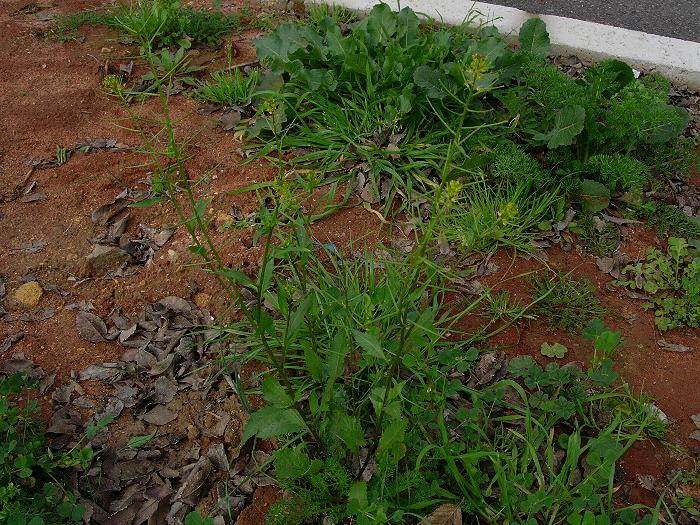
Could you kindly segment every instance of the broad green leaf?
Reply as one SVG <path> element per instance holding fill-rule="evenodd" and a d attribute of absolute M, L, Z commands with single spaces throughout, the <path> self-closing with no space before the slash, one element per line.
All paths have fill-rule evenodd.
<path fill-rule="evenodd" d="M 617 331 L 606 330 L 598 336 L 595 341 L 595 349 L 603 351 L 607 357 L 620 345 L 622 340 L 621 333 Z"/>
<path fill-rule="evenodd" d="M 144 435 L 135 436 L 129 439 L 127 443 L 128 448 L 136 449 L 141 447 L 150 442 L 154 438 L 156 434 L 158 429 L 156 428 L 152 433 Z"/>
<path fill-rule="evenodd" d="M 579 199 L 584 209 L 589 212 L 594 213 L 600 212 L 609 206 L 610 202 L 610 191 L 604 184 L 588 179 L 584 179 L 581 184 L 579 195 Z"/>
<path fill-rule="evenodd" d="M 368 505 L 367 490 L 367 483 L 363 481 L 356 481 L 351 487 L 348 495 L 347 512 L 351 515 L 355 515 L 366 509 Z"/>
<path fill-rule="evenodd" d="M 396 37 L 402 47 L 409 47 L 417 41 L 419 36 L 419 20 L 414 11 L 409 8 L 405 7 L 398 14 L 397 18 L 398 24 Z"/>
<path fill-rule="evenodd" d="M 568 105 L 561 108 L 555 116 L 554 127 L 548 134 L 538 134 L 533 138 L 536 140 L 547 140 L 547 144 L 548 148 L 553 149 L 562 146 L 570 146 L 573 142 L 576 136 L 579 135 L 584 128 L 586 112 L 584 108 L 578 105 Z"/>
<path fill-rule="evenodd" d="M 356 417 L 350 415 L 344 412 L 336 411 L 331 414 L 330 425 L 330 433 L 344 443 L 350 452 L 357 453 L 361 447 L 365 445 L 365 438 L 363 430 L 359 421 Z"/>
<path fill-rule="evenodd" d="M 204 518 L 196 511 L 190 511 L 186 516 L 184 521 L 184 525 L 213 525 L 213 519 L 208 517 Z"/>
<path fill-rule="evenodd" d="M 292 314 L 290 318 L 287 330 L 287 339 L 288 343 L 294 341 L 296 338 L 300 329 L 304 323 L 305 317 L 314 300 L 314 295 L 308 294 L 301 302 L 297 308 Z"/>
<path fill-rule="evenodd" d="M 413 79 L 416 85 L 425 91 L 426 95 L 431 98 L 443 99 L 450 92 L 453 81 L 445 74 L 438 70 L 426 65 L 421 65 L 414 70 Z"/>
<path fill-rule="evenodd" d="M 555 343 L 551 345 L 547 342 L 543 342 L 540 349 L 541 355 L 552 358 L 558 358 L 560 359 L 564 357 L 568 350 L 565 346 L 560 343 Z"/>
<path fill-rule="evenodd" d="M 397 28 L 397 16 L 386 3 L 381 3 L 374 6 L 366 20 L 366 33 L 371 36 L 374 44 L 386 43 L 391 37 L 395 35 Z"/>
<path fill-rule="evenodd" d="M 519 34 L 520 47 L 522 51 L 544 58 L 550 53 L 550 42 L 549 35 L 546 28 L 546 24 L 540 19 L 536 18 L 532 18 L 524 23 L 521 27 Z"/>
<path fill-rule="evenodd" d="M 262 382 L 262 393 L 265 400 L 276 407 L 286 408 L 292 406 L 292 400 L 278 380 L 268 375 Z"/>
<path fill-rule="evenodd" d="M 604 323 L 600 319 L 592 319 L 582 333 L 583 337 L 591 341 L 595 341 L 596 338 L 606 330 Z"/>
<path fill-rule="evenodd" d="M 588 373 L 589 378 L 595 382 L 603 386 L 608 386 L 615 382 L 619 376 L 613 369 L 613 363 L 611 359 L 606 358 L 601 361 L 600 366 L 594 370 L 590 370 Z"/>
<path fill-rule="evenodd" d="M 312 378 L 317 381 L 322 381 L 323 377 L 323 364 L 321 359 L 317 352 L 308 343 L 303 349 L 305 364 Z"/>
<path fill-rule="evenodd" d="M 251 414 L 245 426 L 241 442 L 245 442 L 251 437 L 256 436 L 261 439 L 266 439 L 279 436 L 285 434 L 300 432 L 306 430 L 306 426 L 303 420 L 296 410 L 289 408 L 286 409 L 277 407 L 267 406 Z"/>
<path fill-rule="evenodd" d="M 297 479 L 306 474 L 310 467 L 311 463 L 310 459 L 302 447 L 289 447 L 278 450 L 274 454 L 274 465 L 276 476 L 282 479 Z"/>
<path fill-rule="evenodd" d="M 353 330 L 353 335 L 357 344 L 371 356 L 384 360 L 386 357 L 382 348 L 382 344 L 379 338 L 369 332 L 362 332 L 357 330 Z"/>
<path fill-rule="evenodd" d="M 331 347 L 328 353 L 327 362 L 328 372 L 331 377 L 335 379 L 341 375 L 343 371 L 345 358 L 348 352 L 348 342 L 344 333 L 340 332 L 335 335 L 331 344 Z"/>
<path fill-rule="evenodd" d="M 377 450 L 377 454 L 381 454 L 382 452 L 391 450 L 399 446 L 404 440 L 407 423 L 406 419 L 401 418 L 395 420 L 388 424 L 382 432 Z"/>

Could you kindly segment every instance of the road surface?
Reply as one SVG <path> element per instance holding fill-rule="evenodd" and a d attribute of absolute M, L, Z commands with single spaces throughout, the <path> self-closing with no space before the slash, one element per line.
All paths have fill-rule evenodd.
<path fill-rule="evenodd" d="M 531 13 L 553 15 L 600 23 L 689 41 L 700 42 L 700 0 L 484 0 L 490 3 L 517 8 Z"/>

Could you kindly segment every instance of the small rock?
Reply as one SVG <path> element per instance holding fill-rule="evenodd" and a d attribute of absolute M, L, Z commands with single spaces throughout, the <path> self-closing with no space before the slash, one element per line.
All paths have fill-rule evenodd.
<path fill-rule="evenodd" d="M 195 295 L 194 299 L 194 303 L 201 309 L 207 308 L 210 303 L 211 299 L 211 295 L 206 293 L 201 292 Z"/>
<path fill-rule="evenodd" d="M 235 223 L 235 218 L 231 215 L 221 210 L 219 210 L 216 215 L 215 220 L 214 218 L 214 223 L 216 230 L 221 231 L 231 226 Z"/>
<path fill-rule="evenodd" d="M 14 307 L 24 309 L 30 309 L 36 307 L 39 303 L 43 295 L 43 290 L 37 281 L 30 281 L 19 287 L 14 293 L 12 297 L 12 302 Z"/>
<path fill-rule="evenodd" d="M 110 246 L 100 245 L 95 245 L 91 254 L 87 256 L 86 260 L 87 270 L 91 275 L 98 276 L 102 276 L 106 274 L 110 271 L 118 269 L 124 263 L 129 261 L 130 255 L 122 249 Z"/>

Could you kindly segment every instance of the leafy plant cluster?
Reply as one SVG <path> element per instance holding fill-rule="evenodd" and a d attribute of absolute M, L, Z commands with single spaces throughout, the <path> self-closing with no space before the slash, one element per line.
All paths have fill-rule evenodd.
<path fill-rule="evenodd" d="M 396 204 L 411 208 L 439 184 L 440 165 L 460 116 L 461 100 L 470 99 L 474 104 L 464 123 L 464 140 L 455 153 L 453 164 L 445 175 L 465 183 L 460 194 L 466 209 L 486 204 L 485 215 L 503 214 L 502 207 L 517 209 L 522 230 L 556 217 L 555 195 L 562 192 L 577 198 L 585 209 L 594 213 L 607 207 L 615 194 L 625 192 L 638 196 L 658 170 L 670 169 L 674 158 L 686 157 L 687 145 L 680 137 L 688 122 L 687 110 L 669 105 L 667 81 L 655 74 L 638 80 L 629 65 L 611 59 L 591 66 L 582 79 L 575 80 L 544 61 L 550 49 L 545 24 L 537 19 L 525 23 L 520 34 L 520 50 L 513 52 L 488 26 L 475 29 L 421 25 L 410 8 L 394 13 L 382 3 L 365 18 L 351 25 L 335 16 L 315 17 L 310 25 L 286 22 L 255 42 L 259 60 L 272 71 L 258 85 L 258 115 L 245 127 L 250 136 L 268 140 L 260 154 L 307 148 L 290 162 L 316 165 L 328 172 L 362 170 L 363 200 L 385 203 L 385 214 Z M 476 212 L 462 217 L 445 230 L 468 238 Z M 485 230 L 494 230 L 490 219 Z M 480 249 L 467 242 L 467 249 Z"/>
<path fill-rule="evenodd" d="M 217 11 L 196 9 L 185 5 L 179 0 L 135 0 L 126 5 L 120 5 L 113 9 L 104 12 L 94 11 L 82 11 L 59 18 L 56 23 L 56 34 L 63 40 L 74 34 L 77 29 L 84 25 L 105 25 L 139 42 L 148 41 L 152 49 L 180 47 L 188 48 L 192 45 L 217 46 L 225 34 L 240 26 L 245 12 L 226 14 Z"/>
<path fill-rule="evenodd" d="M 0 522 L 15 525 L 66 525 L 81 522 L 85 508 L 77 503 L 74 495 L 62 486 L 62 480 L 66 479 L 72 467 L 88 465 L 92 458 L 92 449 L 85 447 L 81 448 L 77 446 L 68 452 L 54 452 L 49 446 L 41 426 L 34 417 L 39 410 L 36 400 L 28 400 L 22 405 L 18 403 L 20 396 L 24 397 L 35 384 L 22 373 L 9 376 L 0 376 Z M 89 431 L 93 437 L 98 428 L 96 426 Z"/>
<path fill-rule="evenodd" d="M 508 188 L 510 169 L 530 172 L 529 191 L 540 190 L 532 181 L 549 173 L 530 162 L 508 166 L 508 149 L 536 158 L 515 140 L 501 140 L 504 123 L 495 109 L 494 85 L 509 82 L 519 69 L 518 62 L 542 48 L 535 21 L 521 34 L 524 50 L 514 55 L 487 29 L 475 36 L 461 30 L 422 30 L 413 12 L 394 13 L 379 5 L 368 18 L 346 30 L 331 16 L 311 27 L 283 23 L 272 35 L 258 42 L 258 53 L 273 73 L 261 79 L 253 99 L 262 106 L 249 132 L 265 134 L 276 151 L 294 147 L 318 147 L 306 157 L 331 170 L 351 161 L 378 194 L 416 196 L 409 189 L 420 187 L 431 210 L 411 252 L 381 257 L 366 251 L 356 258 L 343 257 L 334 246 L 322 245 L 310 236 L 312 218 L 303 207 L 321 184 L 316 173 L 301 174 L 293 181 L 282 166 L 258 212 L 254 241 L 263 254 L 257 274 L 228 267 L 210 236 L 209 201 L 196 195 L 169 117 L 167 92 L 157 89 L 163 105 L 168 148 L 152 149 L 154 174 L 192 239 L 191 252 L 198 254 L 232 300 L 241 320 L 221 327 L 223 339 L 234 351 L 221 357 L 228 364 L 260 363 L 247 391 L 233 378 L 244 407 L 250 408 L 247 395 L 261 395 L 267 404 L 249 414 L 241 441 L 274 440 L 273 474 L 286 496 L 270 509 L 269 523 L 355 523 L 359 525 L 420 522 L 443 503 L 457 504 L 470 522 L 514 524 L 655 523 L 654 511 L 644 516 L 642 507 L 617 509 L 614 502 L 616 462 L 636 440 L 663 434 L 663 425 L 625 387 L 616 387 L 611 353 L 621 344 L 620 334 L 589 320 L 603 314 L 590 289 L 572 280 L 565 297 L 555 297 L 559 287 L 547 281 L 536 301 L 556 314 L 568 308 L 572 330 L 585 329 L 593 347 L 591 365 L 586 370 L 553 362 L 543 366 L 526 356 L 509 362 L 501 353 L 479 354 L 483 336 L 461 332 L 459 321 L 476 310 L 486 295 L 467 300 L 449 286 L 456 276 L 436 263 L 435 243 L 449 214 L 458 212 L 469 190 L 487 191 L 486 181 L 499 181 L 498 192 Z M 515 223 L 511 196 L 499 201 L 496 224 Z"/>
<path fill-rule="evenodd" d="M 614 464 L 632 443 L 657 424 L 628 393 L 610 388 L 617 377 L 610 356 L 622 339 L 596 320 L 586 330 L 595 347 L 591 368 L 583 372 L 574 366 L 551 363 L 544 368 L 527 356 L 512 360 L 507 378 L 476 387 L 470 381 L 479 357 L 477 349 L 447 337 L 458 318 L 441 312 L 442 281 L 438 271 L 382 261 L 382 270 L 368 254 L 362 262 L 341 259 L 336 253 L 326 253 L 321 263 L 302 230 L 276 248 L 271 248 L 266 267 L 256 282 L 246 282 L 253 295 L 265 300 L 257 301 L 252 315 L 262 323 L 256 327 L 243 323 L 228 328 L 234 345 L 246 348 L 245 358 L 266 361 L 272 370 L 263 376 L 260 391 L 268 405 L 250 415 L 242 440 L 275 438 L 280 447 L 274 454 L 275 478 L 288 495 L 270 510 L 269 523 L 341 522 L 351 519 L 360 524 L 407 522 L 427 516 L 439 503 L 457 503 L 469 516 L 495 523 L 580 523 L 589 513 L 611 523 L 645 523 L 634 508 L 617 513 L 611 504 Z"/>
<path fill-rule="evenodd" d="M 576 233 L 578 242 L 585 247 L 588 252 L 598 257 L 609 257 L 618 249 L 621 238 L 618 227 L 613 222 L 604 222 L 602 227 L 600 221 L 597 224 L 593 214 L 584 214 L 582 218 L 571 224 L 569 229 Z"/>
<path fill-rule="evenodd" d="M 663 235 L 669 234 L 675 237 L 700 238 L 700 219 L 697 217 L 691 217 L 676 207 L 671 206 L 662 202 L 652 200 L 641 203 L 633 209 L 633 216 L 646 220 L 649 225 L 653 226 Z"/>
<path fill-rule="evenodd" d="M 541 298 L 533 308 L 532 312 L 547 323 L 558 327 L 572 333 L 578 332 L 593 319 L 604 315 L 608 312 L 601 304 L 595 293 L 595 286 L 585 277 L 575 278 L 569 273 L 559 271 L 552 276 L 533 276 L 530 282 L 530 287 L 533 297 Z"/>
<path fill-rule="evenodd" d="M 633 289 L 639 289 L 648 295 L 649 299 L 643 304 L 644 308 L 654 309 L 656 317 L 656 324 L 662 331 L 678 327 L 687 326 L 696 328 L 700 326 L 700 241 L 671 237 L 668 242 L 668 252 L 664 253 L 656 248 L 650 248 L 644 261 L 624 267 L 623 272 L 628 278 L 615 281 L 615 284 Z"/>

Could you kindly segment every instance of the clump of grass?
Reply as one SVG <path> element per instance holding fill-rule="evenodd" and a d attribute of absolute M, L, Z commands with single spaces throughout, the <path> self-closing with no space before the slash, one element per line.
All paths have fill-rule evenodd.
<path fill-rule="evenodd" d="M 690 217 L 678 208 L 659 201 L 648 201 L 634 208 L 633 213 L 637 218 L 646 220 L 647 223 L 655 228 L 662 235 L 670 234 L 677 237 L 696 238 L 700 238 L 700 220 L 696 217 Z"/>
<path fill-rule="evenodd" d="M 586 248 L 589 253 L 598 257 L 607 257 L 613 254 L 618 248 L 620 241 L 620 233 L 618 228 L 614 223 L 606 222 L 601 232 L 597 230 L 593 215 L 587 214 L 569 228 L 576 233 L 579 243 Z"/>
<path fill-rule="evenodd" d="M 580 332 L 592 319 L 602 317 L 607 314 L 607 309 L 603 307 L 596 295 L 594 285 L 586 278 L 573 278 L 570 274 L 559 271 L 553 277 L 543 277 L 535 276 L 531 279 L 530 286 L 533 297 L 540 299 L 533 308 L 532 312 L 548 324 L 559 327 L 571 333 Z"/>
<path fill-rule="evenodd" d="M 532 242 L 536 237 L 538 225 L 557 216 L 560 212 L 564 202 L 553 192 L 535 192 L 529 182 L 517 182 L 507 184 L 495 189 L 487 186 L 487 182 L 483 181 L 466 188 L 456 200 L 450 212 L 441 217 L 440 232 L 446 239 L 462 247 L 465 251 L 488 252 L 502 246 L 510 247 L 523 252 L 533 251 L 535 247 Z"/>
<path fill-rule="evenodd" d="M 113 24 L 121 30 L 140 42 L 149 42 L 152 48 L 176 46 L 181 46 L 186 42 L 211 46 L 217 45 L 225 33 L 238 26 L 240 18 L 237 14 L 225 15 L 220 12 L 199 10 L 183 6 L 179 0 L 137 0 L 129 6 L 118 10 L 113 14 Z"/>
<path fill-rule="evenodd" d="M 344 24 L 349 24 L 357 20 L 357 15 L 351 11 L 340 6 L 334 5 L 330 5 L 323 3 L 311 3 L 307 8 L 307 13 L 310 24 L 314 27 L 318 28 L 325 22 L 326 18 L 330 18 L 335 23 L 339 25 Z"/>
<path fill-rule="evenodd" d="M 248 10 L 227 14 L 216 11 L 197 9 L 185 6 L 178 0 L 136 0 L 127 5 L 122 5 L 108 11 L 81 11 L 57 18 L 54 30 L 59 39 L 64 40 L 75 37 L 77 29 L 85 25 L 104 25 L 123 33 L 139 42 L 149 42 L 152 49 L 177 46 L 187 47 L 192 44 L 215 46 L 219 44 L 224 34 L 240 26 L 243 18 L 249 16 Z"/>
<path fill-rule="evenodd" d="M 221 71 L 212 73 L 210 78 L 204 82 L 199 82 L 193 96 L 203 101 L 222 104 L 228 106 L 233 106 L 238 105 L 250 100 L 260 80 L 260 75 L 259 70 L 255 69 L 250 72 L 248 76 L 244 75 L 240 68 L 234 68 L 231 70 Z"/>
<path fill-rule="evenodd" d="M 509 322 L 515 319 L 522 318 L 532 318 L 531 314 L 525 314 L 524 309 L 525 305 L 517 298 L 512 296 L 508 290 L 501 290 L 495 294 L 489 293 L 485 303 L 484 316 L 492 322 L 498 321 Z"/>

